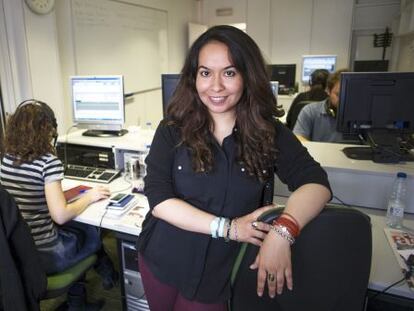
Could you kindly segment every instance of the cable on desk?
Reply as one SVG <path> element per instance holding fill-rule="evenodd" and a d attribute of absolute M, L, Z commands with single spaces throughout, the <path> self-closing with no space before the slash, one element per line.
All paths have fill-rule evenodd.
<path fill-rule="evenodd" d="M 101 232 L 101 228 L 103 227 L 101 227 L 103 220 L 106 215 L 108 211 L 108 206 L 105 207 L 105 211 L 104 213 L 101 217 L 98 228 L 98 233 L 100 236 Z"/>
<path fill-rule="evenodd" d="M 342 200 L 336 196 L 334 195 L 333 194 L 332 198 L 337 200 L 338 201 L 342 204 L 348 207 L 353 207 L 351 205 L 346 203 Z"/>
<path fill-rule="evenodd" d="M 371 302 L 387 291 L 393 287 L 404 281 L 411 276 L 411 272 L 409 271 L 407 272 L 405 276 L 401 279 L 397 281 L 386 287 L 386 288 L 372 296 L 373 297 L 368 297 L 369 301 L 371 301 Z"/>
<path fill-rule="evenodd" d="M 123 178 L 126 183 L 128 183 L 128 187 L 118 190 L 114 191 L 111 191 L 111 193 L 116 193 L 126 191 L 130 189 L 132 189 L 133 185 L 132 182 L 128 181 L 127 179 L 127 175 L 125 174 Z"/>

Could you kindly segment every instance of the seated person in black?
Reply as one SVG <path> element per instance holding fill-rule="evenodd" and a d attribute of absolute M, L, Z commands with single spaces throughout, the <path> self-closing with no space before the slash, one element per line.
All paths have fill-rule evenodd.
<path fill-rule="evenodd" d="M 288 112 L 286 120 L 286 124 L 288 128 L 293 129 L 296 121 L 297 115 L 295 119 L 292 113 L 294 107 L 299 103 L 303 101 L 321 101 L 325 100 L 328 96 L 327 92 L 326 94 L 327 81 L 329 74 L 328 70 L 324 69 L 317 69 L 312 72 L 309 83 L 310 87 L 310 90 L 305 92 L 300 93 L 296 96 L 291 105 Z"/>

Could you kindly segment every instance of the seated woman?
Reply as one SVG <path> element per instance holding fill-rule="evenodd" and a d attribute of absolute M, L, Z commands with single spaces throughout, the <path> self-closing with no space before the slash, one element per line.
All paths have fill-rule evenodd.
<path fill-rule="evenodd" d="M 97 271 L 103 278 L 103 288 L 111 288 L 116 280 L 117 276 L 109 259 L 103 250 L 99 234 L 95 227 L 70 221 L 85 210 L 91 203 L 109 197 L 110 193 L 108 187 L 100 186 L 87 191 L 81 198 L 67 205 L 61 185 L 63 177 L 63 165 L 56 155 L 55 146 L 57 135 L 57 124 L 55 116 L 51 108 L 43 102 L 35 100 L 27 100 L 20 104 L 13 115 L 8 119 L 4 143 L 4 153 L 1 165 L 0 177 L 2 185 L 13 196 L 24 219 L 30 228 L 35 243 L 39 251 L 42 265 L 47 274 L 52 274 L 65 270 L 93 253 L 98 253 L 98 260 Z"/>

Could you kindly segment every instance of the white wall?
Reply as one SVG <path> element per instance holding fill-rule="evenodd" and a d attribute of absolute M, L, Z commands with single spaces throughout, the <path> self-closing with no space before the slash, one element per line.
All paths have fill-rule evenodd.
<path fill-rule="evenodd" d="M 377 48 L 373 46 L 374 34 L 382 34 L 387 26 L 395 36 L 394 22 L 396 18 L 399 18 L 400 6 L 400 0 L 379 0 L 375 1 L 369 0 L 359 0 L 355 7 L 353 24 L 352 28 L 353 32 L 351 56 L 351 63 L 355 60 L 382 60 L 383 48 Z M 395 37 L 390 48 L 386 49 L 385 59 L 390 60 L 396 42 Z M 390 61 L 389 68 L 392 71 L 394 65 Z"/>
<path fill-rule="evenodd" d="M 220 24 L 227 24 L 235 22 L 247 22 L 247 32 L 258 44 L 268 62 L 283 64 L 295 63 L 297 67 L 297 82 L 300 78 L 302 55 L 308 54 L 338 54 L 337 67 L 347 67 L 349 58 L 353 5 L 354 0 L 252 0 L 236 1 L 202 0 L 203 15 L 202 22 L 209 25 Z M 233 7 L 233 16 L 225 17 L 216 17 L 216 9 L 227 7 Z"/>
<path fill-rule="evenodd" d="M 30 11 L 22 0 L 1 0 L 3 8 L 0 12 L 0 19 L 4 19 L 4 24 L 0 24 L 0 34 L 7 33 L 6 38 L 2 37 L 0 41 L 0 78 L 5 96 L 5 105 L 8 112 L 13 111 L 17 103 L 25 98 L 35 97 L 49 103 L 56 113 L 58 120 L 60 133 L 64 133 L 71 124 L 71 111 L 68 93 L 68 76 L 76 74 L 74 63 L 72 30 L 70 14 L 70 0 L 56 0 L 55 10 L 46 15 L 38 15 Z M 177 72 L 181 69 L 187 50 L 187 22 L 199 22 L 199 3 L 195 0 L 129 0 L 128 2 L 153 8 L 164 10 L 168 12 L 168 42 L 169 72 Z M 129 125 L 151 121 L 155 127 L 162 117 L 161 90 L 136 95 L 132 101 L 128 101 L 126 109 L 126 123 Z"/>
<path fill-rule="evenodd" d="M 187 27 L 189 22 L 197 22 L 196 17 L 198 10 L 198 3 L 193 0 L 181 0 L 177 1 L 161 0 L 152 1 L 148 0 L 130 0 L 126 2 L 167 11 L 168 13 L 168 72 L 172 73 L 176 73 L 180 71 L 187 51 L 188 33 Z M 161 89 L 157 90 L 143 92 L 126 101 L 126 126 L 133 125 L 143 125 L 148 122 L 151 122 L 154 128 L 162 118 L 162 102 Z M 58 21 L 60 54 L 62 55 L 62 67 L 64 82 L 67 86 L 69 76 L 77 74 L 76 69 L 74 55 L 72 50 L 73 44 L 73 37 L 71 24 L 70 12 L 67 0 L 58 0 L 59 23 Z M 71 113 L 70 98 L 65 87 L 65 114 L 67 123 L 71 123 Z"/>
<path fill-rule="evenodd" d="M 414 1 L 410 1 L 406 0 L 401 2 L 401 13 L 397 21 L 395 29 L 397 30 L 396 33 L 394 46 L 396 47 L 393 51 L 392 60 L 394 64 L 394 68 L 398 71 L 414 71 Z"/>

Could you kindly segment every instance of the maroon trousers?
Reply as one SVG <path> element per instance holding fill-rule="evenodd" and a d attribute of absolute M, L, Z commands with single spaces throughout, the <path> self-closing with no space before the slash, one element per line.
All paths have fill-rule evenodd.
<path fill-rule="evenodd" d="M 162 283 L 153 275 L 145 263 L 143 258 L 139 253 L 139 268 L 143 282 L 145 292 L 149 306 L 151 311 L 226 311 L 227 309 L 226 303 L 208 304 L 200 303 L 195 301 L 191 301 L 183 297 L 176 288 Z"/>

